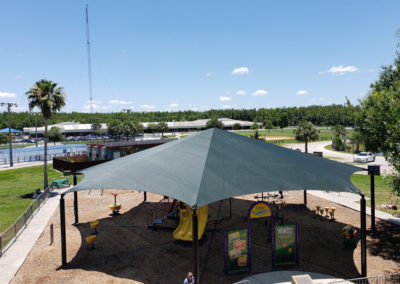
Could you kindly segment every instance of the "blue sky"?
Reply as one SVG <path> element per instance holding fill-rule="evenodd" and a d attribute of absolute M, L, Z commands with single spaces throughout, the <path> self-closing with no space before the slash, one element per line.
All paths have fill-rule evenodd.
<path fill-rule="evenodd" d="M 380 66 L 393 63 L 397 42 L 395 31 L 400 28 L 400 1 L 221 1 L 99 1 L 20 1 L 2 0 L 0 7 L 0 102 L 16 102 L 20 111 L 27 110 L 26 92 L 35 81 L 44 78 L 57 82 L 64 88 L 67 95 L 67 104 L 63 111 L 89 111 L 85 14 L 85 4 L 89 3 L 89 10 L 94 112 L 114 112 L 129 108 L 135 111 L 198 110 L 229 108 L 249 108 L 344 104 L 346 95 L 354 104 L 368 92 L 370 84 L 379 77 Z"/>

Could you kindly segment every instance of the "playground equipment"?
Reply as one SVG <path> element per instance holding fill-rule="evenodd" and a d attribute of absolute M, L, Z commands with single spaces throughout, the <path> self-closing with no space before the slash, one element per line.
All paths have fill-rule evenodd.
<path fill-rule="evenodd" d="M 149 209 L 148 220 L 148 228 L 155 229 L 156 229 L 158 224 L 162 224 L 168 219 L 174 219 L 178 220 L 177 215 L 177 200 L 175 199 L 169 198 L 168 196 L 164 196 L 157 204 L 153 205 L 154 204 L 150 204 L 148 205 L 152 207 L 150 211 Z"/>
<path fill-rule="evenodd" d="M 358 231 L 353 225 L 349 224 L 348 224 L 344 226 L 342 230 L 343 230 L 343 244 L 345 249 L 348 248 L 353 248 L 355 245 L 355 238 L 358 232 Z"/>
<path fill-rule="evenodd" d="M 87 244 L 89 244 L 89 247 L 86 249 L 91 250 L 95 249 L 94 244 L 94 243 L 97 239 L 97 236 L 95 235 L 90 235 L 85 238 L 87 239 L 85 239 Z"/>
<path fill-rule="evenodd" d="M 110 210 L 112 210 L 112 212 L 111 216 L 116 216 L 120 214 L 119 211 L 121 208 L 121 204 L 117 204 L 116 201 L 116 197 L 118 194 L 119 193 L 115 193 L 111 194 L 114 196 L 114 204 L 109 205 Z"/>
<path fill-rule="evenodd" d="M 90 228 L 94 229 L 93 230 L 91 234 L 92 235 L 97 235 L 98 233 L 97 229 L 99 225 L 99 221 L 98 220 L 90 222 Z"/>
<path fill-rule="evenodd" d="M 193 211 L 188 205 L 184 204 L 184 208 L 179 208 L 180 214 L 180 221 L 178 226 L 173 233 L 173 237 L 180 240 L 187 241 L 193 241 L 192 230 L 192 219 Z M 198 239 L 201 239 L 206 227 L 208 216 L 208 205 L 204 205 L 206 206 L 201 207 L 196 211 L 198 216 Z"/>

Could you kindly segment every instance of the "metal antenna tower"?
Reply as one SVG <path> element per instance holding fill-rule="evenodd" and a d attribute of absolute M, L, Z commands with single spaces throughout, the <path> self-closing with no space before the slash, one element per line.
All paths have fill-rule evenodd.
<path fill-rule="evenodd" d="M 93 106 L 92 89 L 92 85 L 91 66 L 90 45 L 89 34 L 89 25 L 88 8 L 88 4 L 86 4 L 86 31 L 87 43 L 88 63 L 88 73 L 89 87 L 90 103 L 91 121 L 91 125 L 93 125 Z"/>

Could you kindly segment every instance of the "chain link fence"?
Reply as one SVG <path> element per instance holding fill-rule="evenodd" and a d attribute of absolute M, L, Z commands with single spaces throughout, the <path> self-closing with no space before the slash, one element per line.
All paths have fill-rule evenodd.
<path fill-rule="evenodd" d="M 53 187 L 49 187 L 39 195 L 33 201 L 23 214 L 5 231 L 0 235 L 0 258 L 4 252 L 14 243 L 17 238 L 22 232 L 32 218 L 37 209 L 41 207 L 41 206 L 51 194 L 53 190 Z"/>
<path fill-rule="evenodd" d="M 27 156 L 23 156 L 13 157 L 13 162 L 14 164 L 27 162 L 44 161 L 44 155 L 31 155 Z M 47 160 L 51 162 L 54 157 L 63 157 L 66 155 L 63 153 L 59 153 L 57 154 L 48 154 L 47 156 Z M 2 157 L 4 158 L 0 158 L 0 165 L 5 165 L 9 164 L 10 160 L 8 157 Z M 74 155 L 86 155 L 88 151 L 80 151 L 78 152 L 74 152 Z"/>

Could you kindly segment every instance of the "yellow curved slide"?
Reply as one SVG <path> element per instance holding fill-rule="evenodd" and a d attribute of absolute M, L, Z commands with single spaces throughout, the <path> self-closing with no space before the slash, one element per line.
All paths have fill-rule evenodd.
<path fill-rule="evenodd" d="M 185 204 L 185 208 L 180 210 L 180 221 L 178 226 L 173 233 L 173 238 L 186 241 L 193 241 L 192 234 L 192 218 L 193 210 L 189 206 Z M 208 217 L 208 205 L 203 206 L 197 209 L 198 221 L 198 239 L 201 239 L 205 229 Z"/>

